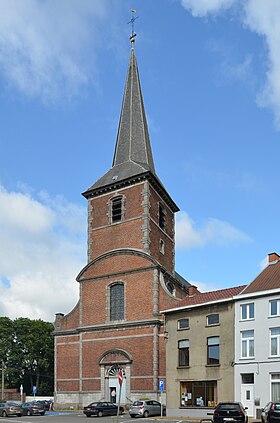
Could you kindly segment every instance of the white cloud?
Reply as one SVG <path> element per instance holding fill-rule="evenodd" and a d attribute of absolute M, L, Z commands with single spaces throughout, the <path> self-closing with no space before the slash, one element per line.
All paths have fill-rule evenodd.
<path fill-rule="evenodd" d="M 53 103 L 62 97 L 69 98 L 78 94 L 88 84 L 94 73 L 95 51 L 99 37 L 97 36 L 100 23 L 105 19 L 106 13 L 107 0 L 60 0 L 56 2 L 49 0 L 42 1 L 38 0 L 1 0 L 0 5 L 0 71 L 6 79 L 9 85 L 15 86 L 19 91 L 30 97 L 38 97 L 47 103 Z"/>
<path fill-rule="evenodd" d="M 266 0 L 265 2 L 262 0 L 249 0 L 246 2 L 245 11 L 246 15 L 244 21 L 252 31 L 253 31 L 264 37 L 267 45 L 268 53 L 268 62 L 267 77 L 264 89 L 258 96 L 258 101 L 259 105 L 270 108 L 273 110 L 275 118 L 275 124 L 278 129 L 280 129 L 280 4 L 279 0 Z"/>
<path fill-rule="evenodd" d="M 177 215 L 176 224 L 176 245 L 178 249 L 189 249 L 199 247 L 203 247 L 210 243 L 221 246 L 232 245 L 238 245 L 241 243 L 250 241 L 250 237 L 227 222 L 216 219 L 210 218 L 206 221 L 202 227 L 198 228 L 192 219 L 188 215 L 186 212 L 181 212 Z"/>
<path fill-rule="evenodd" d="M 85 232 L 86 224 L 86 209 L 71 203 L 67 203 L 62 197 L 52 198 L 46 194 L 40 193 L 37 199 L 21 192 L 9 192 L 0 186 L 0 283 L 1 287 L 0 308 L 0 314 L 13 318 L 23 316 L 53 321 L 55 313 L 60 312 L 68 313 L 78 300 L 78 284 L 74 279 L 86 262 L 86 236 Z"/>
<path fill-rule="evenodd" d="M 266 81 L 264 86 L 257 95 L 257 102 L 259 106 L 269 108 L 273 111 L 276 129 L 280 130 L 280 4 L 279 0 L 185 0 L 181 0 L 182 6 L 196 17 L 203 17 L 209 15 L 216 15 L 233 6 L 238 5 L 240 10 L 243 10 L 244 14 L 238 14 L 241 18 L 244 25 L 252 31 L 263 37 L 267 46 L 267 64 Z M 251 60 L 250 54 L 239 69 L 237 68 L 232 72 L 234 77 L 244 78 L 250 65 Z"/>
<path fill-rule="evenodd" d="M 181 2 L 184 8 L 192 13 L 193 16 L 197 17 L 201 17 L 205 16 L 209 14 L 217 14 L 226 9 L 231 7 L 235 0 L 181 0 Z"/>

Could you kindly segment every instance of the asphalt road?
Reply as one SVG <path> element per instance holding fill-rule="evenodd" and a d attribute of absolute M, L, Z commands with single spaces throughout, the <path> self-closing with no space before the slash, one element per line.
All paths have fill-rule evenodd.
<path fill-rule="evenodd" d="M 84 420 L 84 423 L 117 423 L 117 416 L 107 417 L 94 417 L 88 418 L 81 412 L 73 413 L 61 412 L 50 412 L 52 413 L 47 413 L 43 416 L 32 416 L 12 417 L 4 418 L 0 417 L 0 423 L 65 423 L 82 423 Z M 128 414 L 119 416 L 119 423 L 143 423 L 156 422 L 157 418 L 148 418 L 146 419 L 142 418 L 138 418 L 132 419 Z M 182 421 L 179 419 L 169 420 L 171 419 L 160 419 L 160 423 L 177 423 Z"/>

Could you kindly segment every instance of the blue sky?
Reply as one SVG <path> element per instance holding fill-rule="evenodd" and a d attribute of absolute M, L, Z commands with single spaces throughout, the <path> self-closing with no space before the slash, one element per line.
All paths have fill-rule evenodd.
<path fill-rule="evenodd" d="M 78 300 L 78 285 L 75 278 L 86 262 L 87 201 L 80 194 L 111 167 L 130 50 L 130 9 L 137 9 L 135 28 L 137 35 L 135 47 L 157 174 L 180 209 L 176 224 L 176 270 L 204 291 L 250 283 L 265 265 L 267 254 L 274 251 L 279 252 L 279 198 L 278 194 L 280 143 L 280 5 L 279 0 L 96 0 L 0 0 L 0 281 L 1 285 L 0 314 L 12 317 L 25 316 L 53 321 L 55 312 L 68 313 Z"/>

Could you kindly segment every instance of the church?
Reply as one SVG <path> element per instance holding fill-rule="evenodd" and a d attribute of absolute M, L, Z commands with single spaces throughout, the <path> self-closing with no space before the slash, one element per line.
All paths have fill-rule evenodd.
<path fill-rule="evenodd" d="M 65 315 L 57 312 L 54 331 L 55 345 L 55 404 L 59 406 L 77 405 L 82 406 L 94 401 L 119 401 L 124 405 L 141 398 L 160 399 L 159 381 L 165 380 L 166 375 L 165 360 L 165 332 L 164 319 L 161 310 L 177 307 L 181 299 L 196 292 L 196 288 L 175 272 L 175 218 L 175 214 L 179 209 L 156 174 L 141 89 L 133 37 L 131 37 L 131 49 L 112 167 L 82 194 L 88 202 L 88 250 L 87 265 L 81 270 L 76 279 L 79 284 L 79 300 L 73 310 Z M 120 369 L 124 377 L 121 390 L 117 379 Z"/>

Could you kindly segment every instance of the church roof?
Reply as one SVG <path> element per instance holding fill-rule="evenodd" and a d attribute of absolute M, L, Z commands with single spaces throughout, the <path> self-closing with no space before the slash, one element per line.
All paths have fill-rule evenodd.
<path fill-rule="evenodd" d="M 123 99 L 115 150 L 113 159 L 112 168 L 99 179 L 89 188 L 82 194 L 87 198 L 93 195 L 97 195 L 105 190 L 115 189 L 116 187 L 132 183 L 136 180 L 141 179 L 149 179 L 152 184 L 160 193 L 171 208 L 175 211 L 179 210 L 177 206 L 170 197 L 160 180 L 156 174 L 149 135 L 138 69 L 133 42 L 132 45 Z"/>

